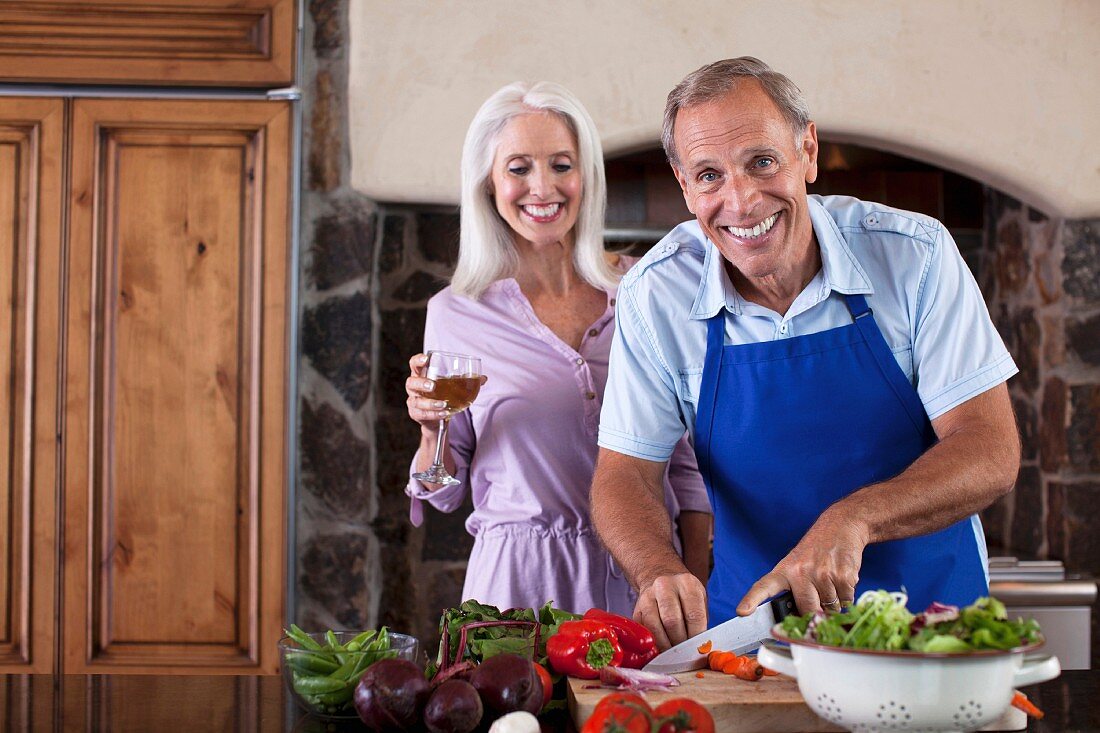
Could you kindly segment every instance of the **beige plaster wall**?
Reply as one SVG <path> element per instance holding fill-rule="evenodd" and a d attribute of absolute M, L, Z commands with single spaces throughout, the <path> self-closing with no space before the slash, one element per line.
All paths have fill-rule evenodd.
<path fill-rule="evenodd" d="M 517 79 L 558 81 L 573 90 L 593 113 L 608 155 L 657 144 L 665 95 L 687 72 L 718 58 L 755 54 L 792 78 L 804 90 L 823 139 L 862 143 L 931 162 L 987 182 L 1056 217 L 1100 216 L 1100 3 L 1096 0 L 546 0 L 352 0 L 349 91 L 353 185 L 378 201 L 457 203 L 460 148 L 465 129 L 480 103 L 499 86 Z"/>

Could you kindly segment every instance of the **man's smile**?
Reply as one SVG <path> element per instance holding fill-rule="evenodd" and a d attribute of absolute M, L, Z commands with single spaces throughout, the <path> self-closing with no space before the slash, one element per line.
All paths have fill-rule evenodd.
<path fill-rule="evenodd" d="M 733 226 L 722 227 L 728 232 L 734 236 L 744 239 L 751 239 L 761 236 L 769 231 L 775 223 L 779 216 L 779 212 L 767 217 L 753 226 L 745 228 Z"/>

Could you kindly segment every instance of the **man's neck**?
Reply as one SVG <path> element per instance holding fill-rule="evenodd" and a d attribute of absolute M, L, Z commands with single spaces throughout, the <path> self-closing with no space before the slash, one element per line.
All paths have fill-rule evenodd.
<path fill-rule="evenodd" d="M 744 299 L 769 309 L 781 315 L 785 315 L 797 297 L 813 279 L 822 266 L 821 250 L 815 235 L 811 235 L 809 245 L 806 249 L 804 256 L 798 258 L 788 267 L 761 277 L 751 278 L 746 277 L 728 262 L 724 261 L 726 271 L 739 295 Z"/>

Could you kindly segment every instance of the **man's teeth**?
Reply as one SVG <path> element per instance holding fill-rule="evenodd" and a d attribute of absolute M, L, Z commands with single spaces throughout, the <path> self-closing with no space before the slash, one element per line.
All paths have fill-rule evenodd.
<path fill-rule="evenodd" d="M 540 218 L 547 218 L 556 215 L 561 207 L 561 203 L 557 203 L 542 206 L 536 205 L 523 205 L 523 210 L 533 217 Z"/>
<path fill-rule="evenodd" d="M 774 224 L 778 217 L 778 213 L 770 216 L 751 228 L 743 228 L 732 226 L 725 227 L 729 232 L 735 236 L 742 238 L 752 238 L 757 237 L 767 232 Z"/>

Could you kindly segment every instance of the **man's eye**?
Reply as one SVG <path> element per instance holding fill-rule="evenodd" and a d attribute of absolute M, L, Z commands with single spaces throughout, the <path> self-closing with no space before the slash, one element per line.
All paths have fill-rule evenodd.
<path fill-rule="evenodd" d="M 710 183 L 715 182 L 718 178 L 718 174 L 712 171 L 708 171 L 699 175 L 698 180 L 704 183 Z"/>
<path fill-rule="evenodd" d="M 508 172 L 511 174 L 520 176 L 524 175 L 528 172 L 528 168 L 525 166 L 513 166 L 508 168 Z"/>
<path fill-rule="evenodd" d="M 762 158 L 758 158 L 754 165 L 758 169 L 766 169 L 774 166 L 775 160 L 769 157 Z"/>

